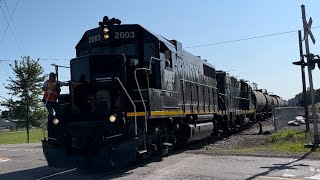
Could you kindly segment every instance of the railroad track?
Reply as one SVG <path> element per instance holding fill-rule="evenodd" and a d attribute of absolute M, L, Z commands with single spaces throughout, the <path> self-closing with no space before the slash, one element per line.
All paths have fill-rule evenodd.
<path fill-rule="evenodd" d="M 98 180 L 106 177 L 112 175 L 120 173 L 125 172 L 128 170 L 132 169 L 132 167 L 128 167 L 128 168 L 121 169 L 117 168 L 112 169 L 108 169 L 104 170 L 107 172 L 97 171 L 91 171 L 78 169 L 76 168 L 67 170 L 52 174 L 41 177 L 36 179 L 37 180 L 44 180 L 55 179 L 62 180 L 66 179 L 67 180 L 74 179 L 83 180 L 81 179 L 90 180 Z"/>
<path fill-rule="evenodd" d="M 78 171 L 80 170 L 76 168 L 72 168 L 74 169 L 71 169 L 63 171 L 49 175 L 47 175 L 43 177 L 38 178 L 35 180 L 44 180 L 54 178 L 58 176 L 62 176 L 69 173 L 73 173 Z"/>

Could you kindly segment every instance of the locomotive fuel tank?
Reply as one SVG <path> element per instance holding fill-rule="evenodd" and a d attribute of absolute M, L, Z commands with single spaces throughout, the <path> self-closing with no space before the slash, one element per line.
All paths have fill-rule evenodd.
<path fill-rule="evenodd" d="M 214 126 L 212 122 L 204 122 L 206 123 L 192 124 L 181 124 L 179 128 L 183 133 L 182 132 L 179 136 L 178 134 L 178 139 L 179 139 L 184 142 L 189 143 L 190 143 L 207 138 L 212 135 L 212 134 L 214 130 Z"/>

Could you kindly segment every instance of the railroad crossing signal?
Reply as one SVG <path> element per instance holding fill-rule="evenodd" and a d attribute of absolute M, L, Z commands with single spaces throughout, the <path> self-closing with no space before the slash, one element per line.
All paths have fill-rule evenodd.
<path fill-rule="evenodd" d="M 315 39 L 311 31 L 312 22 L 312 18 L 310 16 L 309 21 L 308 23 L 307 23 L 305 18 L 303 18 L 304 31 L 304 40 L 306 39 L 309 34 L 312 41 L 314 45 L 315 43 Z"/>
<path fill-rule="evenodd" d="M 312 38 L 313 43 L 315 43 L 315 40 L 311 31 L 312 19 L 312 18 L 309 19 L 309 23 L 306 22 L 305 7 L 303 4 L 301 7 L 303 24 L 305 36 L 305 44 L 307 61 L 309 80 L 310 92 L 312 109 L 312 113 L 314 128 L 314 144 L 313 144 L 316 148 L 320 144 L 320 140 L 318 132 L 317 119 L 315 105 L 314 89 L 313 86 L 312 70 L 314 67 L 314 63 L 315 63 L 314 59 L 314 55 L 311 54 L 309 50 L 308 35 L 310 35 L 311 40 Z M 313 63 L 313 67 L 312 65 Z"/>

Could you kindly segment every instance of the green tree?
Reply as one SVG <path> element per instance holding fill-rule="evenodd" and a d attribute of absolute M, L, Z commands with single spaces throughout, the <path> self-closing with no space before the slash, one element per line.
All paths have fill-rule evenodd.
<path fill-rule="evenodd" d="M 296 100 L 297 98 L 299 103 L 302 107 L 304 103 L 303 93 L 302 92 L 298 94 L 295 96 Z M 311 103 L 310 93 L 310 89 L 308 88 L 306 92 L 306 101 L 307 105 L 310 105 Z"/>
<path fill-rule="evenodd" d="M 12 113 L 15 106 L 15 103 L 13 99 L 11 98 L 9 99 L 3 98 L 7 100 L 6 101 L 2 101 L 1 104 L 1 106 L 7 107 L 7 110 L 3 111 L 2 110 L 1 118 L 8 119 L 12 119 L 13 115 Z"/>
<path fill-rule="evenodd" d="M 316 103 L 320 102 L 320 89 L 316 89 L 315 91 L 314 89 L 314 99 L 315 103 Z M 311 101 L 310 88 L 307 88 L 306 95 L 306 101 L 308 106 L 311 105 Z M 303 95 L 303 93 L 302 92 L 296 95 L 295 96 L 296 99 L 298 99 L 298 101 L 301 105 L 302 107 L 304 102 Z"/>
<path fill-rule="evenodd" d="M 10 113 L 12 119 L 18 119 L 17 128 L 27 128 L 27 141 L 29 144 L 29 130 L 31 126 L 38 127 L 40 126 L 42 122 L 46 117 L 46 112 L 41 102 L 41 98 L 42 90 L 41 91 L 42 84 L 45 79 L 45 75 L 43 75 L 44 70 L 42 66 L 28 56 L 22 58 L 22 61 L 16 61 L 10 65 L 14 73 L 14 78 L 9 77 L 7 86 L 4 87 L 9 90 L 8 94 L 14 96 L 16 100 L 11 99 L 4 103 L 8 108 L 11 112 Z"/>

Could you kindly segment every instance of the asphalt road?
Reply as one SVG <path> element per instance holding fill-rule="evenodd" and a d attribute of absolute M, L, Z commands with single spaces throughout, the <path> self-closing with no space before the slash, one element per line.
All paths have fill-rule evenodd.
<path fill-rule="evenodd" d="M 195 154 L 188 151 L 175 153 L 163 158 L 158 157 L 154 157 L 136 165 L 122 169 L 115 169 L 102 172 L 93 172 L 74 169 L 61 169 L 51 168 L 47 166 L 45 159 L 43 155 L 40 143 L 33 144 L 0 145 L 0 179 L 40 179 L 45 177 L 47 179 L 57 179 L 61 180 L 66 179 L 75 179 L 79 180 L 86 179 L 174 179 L 237 179 L 320 179 L 320 162 L 302 158 L 298 159 L 261 157 L 237 156 L 215 156 L 200 154 Z"/>

